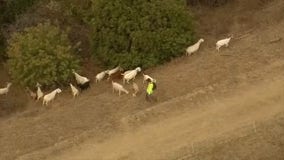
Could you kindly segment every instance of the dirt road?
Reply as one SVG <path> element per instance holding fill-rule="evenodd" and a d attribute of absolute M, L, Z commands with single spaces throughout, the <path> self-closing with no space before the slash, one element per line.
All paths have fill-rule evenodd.
<path fill-rule="evenodd" d="M 27 97 L 22 97 L 21 101 L 25 102 L 27 107 L 16 111 L 11 108 L 1 106 L 1 113 L 6 116 L 0 118 L 0 160 L 98 160 L 111 159 L 130 160 L 154 160 L 158 159 L 167 160 L 185 160 L 189 159 L 200 160 L 218 160 L 222 159 L 229 160 L 284 160 L 284 144 L 284 83 L 283 79 L 284 61 L 284 41 L 272 42 L 280 37 L 284 38 L 284 23 L 283 16 L 284 2 L 280 0 L 267 1 L 257 0 L 244 1 L 237 0 L 226 6 L 210 10 L 195 8 L 196 17 L 200 19 L 197 24 L 200 34 L 205 40 L 198 52 L 192 56 L 177 58 L 166 64 L 144 71 L 158 80 L 158 88 L 156 92 L 158 103 L 146 103 L 142 92 L 135 98 L 129 95 L 118 96 L 112 93 L 110 83 L 105 81 L 98 84 L 92 84 L 91 89 L 83 93 L 76 99 L 72 99 L 70 90 L 64 89 L 62 93 L 50 107 L 44 108 L 37 102 L 29 101 Z M 235 37 L 228 48 L 222 48 L 218 54 L 214 45 L 216 40 L 226 36 L 228 32 L 234 33 Z M 9 97 L 0 97 L 0 104 L 6 104 L 11 98 L 18 99 L 19 91 L 13 87 Z M 141 74 L 136 80 L 139 86 L 143 87 Z M 130 84 L 125 87 L 130 89 Z"/>
<path fill-rule="evenodd" d="M 59 156 L 52 157 L 52 159 L 61 160 L 92 160 L 94 159 L 103 160 L 132 159 L 132 160 L 149 159 L 161 160 L 172 159 L 178 159 L 198 151 L 199 144 L 207 141 L 216 139 L 229 141 L 225 135 L 234 135 L 229 139 L 234 139 L 237 137 L 241 137 L 245 134 L 256 134 L 258 131 L 259 124 L 270 119 L 280 113 L 284 114 L 284 78 L 282 77 L 269 83 L 262 84 L 249 88 L 245 91 L 237 93 L 233 96 L 219 101 L 199 106 L 195 109 L 168 119 L 149 125 L 141 127 L 137 131 L 123 134 L 112 138 L 102 143 L 93 143 L 91 140 Z M 172 106 L 165 103 L 165 107 Z M 181 102 L 186 105 L 187 101 Z M 282 158 L 284 158 L 283 152 Z"/>

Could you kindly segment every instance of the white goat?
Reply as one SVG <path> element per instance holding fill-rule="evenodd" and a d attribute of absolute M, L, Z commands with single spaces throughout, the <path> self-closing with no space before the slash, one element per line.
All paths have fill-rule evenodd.
<path fill-rule="evenodd" d="M 7 95 L 9 91 L 9 89 L 12 84 L 13 83 L 7 83 L 7 86 L 4 88 L 0 88 L 0 95 Z"/>
<path fill-rule="evenodd" d="M 143 85 L 149 78 L 150 81 L 154 82 L 157 81 L 148 75 L 145 75 L 143 72 Z"/>
<path fill-rule="evenodd" d="M 120 92 L 119 93 L 119 97 L 121 94 L 121 92 L 126 92 L 124 93 L 129 94 L 129 92 L 120 84 L 116 82 L 112 81 L 112 86 L 113 92 L 116 91 Z"/>
<path fill-rule="evenodd" d="M 27 87 L 26 90 L 31 98 L 34 100 L 38 99 L 37 98 L 37 94 L 31 90 L 31 89 Z"/>
<path fill-rule="evenodd" d="M 201 43 L 204 42 L 204 39 L 200 39 L 199 41 L 194 44 L 190 46 L 186 49 L 186 55 L 189 56 L 195 52 L 199 49 Z"/>
<path fill-rule="evenodd" d="M 126 74 L 123 75 L 123 82 L 125 85 L 125 80 L 128 84 L 130 80 L 133 79 L 134 80 L 139 71 L 140 72 L 141 72 L 141 68 L 139 67 L 135 68 L 137 69 L 132 70 Z"/>
<path fill-rule="evenodd" d="M 97 74 L 96 77 L 96 83 L 100 82 L 105 76 L 109 71 L 110 70 L 105 70 L 107 71 L 103 71 Z"/>
<path fill-rule="evenodd" d="M 83 84 L 90 81 L 89 80 L 89 79 L 80 75 L 73 70 L 72 71 L 72 72 L 75 76 L 75 78 L 78 84 Z"/>
<path fill-rule="evenodd" d="M 47 106 L 49 102 L 53 101 L 53 100 L 55 97 L 57 93 L 61 93 L 62 91 L 62 90 L 58 88 L 56 89 L 50 93 L 44 96 L 43 99 L 43 105 L 46 105 Z"/>
<path fill-rule="evenodd" d="M 90 80 L 87 78 L 80 75 L 73 70 L 72 69 L 72 73 L 76 76 L 75 77 L 77 84 L 80 88 L 82 90 L 86 89 L 90 87 Z"/>
<path fill-rule="evenodd" d="M 37 100 L 38 100 L 43 97 L 44 94 L 43 93 L 41 90 L 40 86 L 41 88 L 41 86 L 38 82 L 36 86 L 37 86 Z"/>
<path fill-rule="evenodd" d="M 137 97 L 136 96 L 139 91 L 139 88 L 137 84 L 136 84 L 134 81 L 132 85 L 134 92 L 132 95 L 133 97 Z"/>
<path fill-rule="evenodd" d="M 122 71 L 122 68 L 120 66 L 120 65 L 110 70 L 107 70 L 106 74 L 108 74 L 108 76 L 107 80 L 109 80 L 111 76 L 112 75 L 119 71 Z"/>
<path fill-rule="evenodd" d="M 79 90 L 74 86 L 70 83 L 71 90 L 74 98 L 79 95 Z"/>
<path fill-rule="evenodd" d="M 222 46 L 224 46 L 228 47 L 229 45 L 229 43 L 232 37 L 233 39 L 233 37 L 232 35 L 231 37 L 220 40 L 216 42 L 216 48 L 218 52 L 219 50 Z"/>
<path fill-rule="evenodd" d="M 132 71 L 134 70 L 128 70 L 126 71 L 120 75 L 125 75 L 131 72 Z"/>

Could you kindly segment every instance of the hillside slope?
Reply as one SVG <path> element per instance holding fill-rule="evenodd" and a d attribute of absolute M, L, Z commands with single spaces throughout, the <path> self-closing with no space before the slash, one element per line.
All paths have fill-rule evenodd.
<path fill-rule="evenodd" d="M 283 84 L 284 76 L 269 83 L 260 84 L 241 92 L 229 98 L 223 99 L 217 102 L 196 106 L 196 109 L 162 121 L 144 126 L 134 132 L 127 132 L 121 135 L 113 137 L 109 140 L 102 143 L 97 143 L 91 140 L 67 152 L 60 156 L 51 156 L 50 159 L 63 160 L 79 160 L 83 159 L 86 160 L 97 159 L 104 160 L 129 159 L 133 160 L 148 159 L 162 160 L 183 159 L 196 159 L 203 157 L 202 159 L 211 159 L 214 157 L 229 159 L 235 156 L 241 159 L 245 159 L 251 156 L 251 159 L 271 158 L 280 160 L 284 158 L 284 150 L 283 145 L 284 141 L 283 136 L 283 128 L 284 108 L 284 98 L 278 98 L 284 96 L 284 88 Z M 227 147 L 226 152 L 216 150 L 215 145 L 222 149 L 228 142 L 231 147 Z M 191 99 L 185 99 L 175 105 L 187 105 Z M 163 107 L 171 107 L 172 103 L 164 103 Z M 274 132 L 270 131 L 271 126 L 278 128 Z M 239 147 L 244 142 L 244 148 Z M 280 124 L 272 124 L 278 122 L 279 120 Z M 256 153 L 253 155 L 249 154 Z M 206 153 L 208 151 L 212 152 Z"/>
<path fill-rule="evenodd" d="M 145 71 L 158 79 L 157 103 L 147 103 L 144 99 L 144 94 L 140 94 L 136 99 L 127 94 L 119 97 L 111 91 L 110 82 L 103 82 L 99 84 L 93 84 L 91 89 L 85 92 L 76 99 L 72 99 L 69 90 L 58 97 L 52 107 L 43 108 L 40 103 L 29 102 L 28 108 L 23 112 L 1 119 L 0 124 L 0 159 L 36 160 L 41 159 L 158 159 L 230 159 L 235 156 L 239 159 L 283 159 L 283 112 L 283 94 L 284 41 L 270 42 L 284 36 L 284 25 L 283 16 L 284 2 L 280 0 L 275 0 L 249 9 L 240 1 L 236 1 L 232 4 L 209 11 L 195 7 L 194 11 L 199 19 L 200 33 L 206 41 L 199 52 L 190 57 L 182 57 L 162 66 Z M 221 48 L 220 54 L 215 51 L 215 40 L 224 37 L 228 33 L 234 33 L 235 37 L 229 48 Z M 220 22 L 225 12 L 228 17 L 234 17 Z M 137 81 L 142 87 L 142 78 L 138 77 Z M 228 23 L 228 30 L 221 30 L 223 22 L 223 29 Z M 243 19 L 250 14 L 251 20 Z"/>

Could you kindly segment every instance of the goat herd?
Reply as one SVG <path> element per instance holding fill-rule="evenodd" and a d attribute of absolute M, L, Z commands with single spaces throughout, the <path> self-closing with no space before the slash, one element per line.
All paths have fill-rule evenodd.
<path fill-rule="evenodd" d="M 33 99 L 38 100 L 43 99 L 42 105 L 46 106 L 55 98 L 56 94 L 60 93 L 63 91 L 59 88 L 58 88 L 49 93 L 45 95 L 44 94 L 41 89 L 41 86 L 38 82 L 36 85 L 37 89 L 36 93 L 31 90 L 27 87 L 26 90 Z M 80 75 L 73 70 L 72 71 L 73 75 L 74 74 L 75 78 L 78 88 L 77 88 L 71 83 L 69 84 L 72 92 L 73 97 L 74 97 L 78 96 L 80 92 L 79 89 L 82 91 L 89 88 L 90 86 L 90 80 L 87 78 Z M 107 81 L 108 80 L 112 77 L 111 76 L 123 70 L 120 66 L 118 66 L 110 70 L 103 71 L 97 74 L 95 78 L 97 83 L 104 79 L 105 76 L 108 75 Z M 140 72 L 142 68 L 138 67 L 132 70 L 129 70 L 121 74 L 123 77 L 123 84 L 127 83 L 131 80 L 135 80 L 136 75 Z M 116 82 L 112 81 L 112 86 L 113 92 L 118 91 L 120 97 L 122 91 L 123 92 L 129 95 L 129 91 L 128 91 L 120 84 Z M 13 84 L 8 82 L 6 87 L 0 89 L 0 95 L 7 95 L 9 91 L 9 87 Z M 139 88 L 137 84 L 133 81 L 132 86 L 134 91 L 132 95 L 135 97 L 138 92 L 139 92 Z M 150 76 L 143 73 L 143 83 L 148 80 L 155 82 L 157 81 L 151 77 Z"/>
<path fill-rule="evenodd" d="M 34 99 L 38 100 L 43 99 L 43 103 L 42 104 L 47 106 L 51 101 L 55 99 L 56 94 L 61 93 L 62 91 L 59 87 L 48 94 L 44 95 L 40 88 L 41 86 L 38 82 L 36 86 L 37 87 L 37 91 L 36 93 L 34 92 L 28 88 L 26 89 L 29 93 L 30 96 Z M 76 81 L 78 87 L 79 87 L 81 91 L 86 89 L 90 87 L 90 80 L 87 78 L 80 75 L 73 70 L 72 71 L 73 75 L 74 74 Z M 95 78 L 97 83 L 104 79 L 104 78 L 107 74 L 108 76 L 107 80 L 109 80 L 111 76 L 120 71 L 122 71 L 122 67 L 118 66 L 112 69 L 103 71 L 97 74 Z M 136 69 L 126 71 L 120 75 L 124 76 L 123 77 L 123 84 L 127 83 L 131 80 L 135 80 L 136 75 L 140 72 L 141 72 L 141 67 L 134 68 Z M 201 43 L 204 42 L 204 39 L 200 39 L 200 40 L 186 49 L 186 55 L 190 55 L 197 51 L 198 50 Z M 118 91 L 120 97 L 122 91 L 123 92 L 127 94 L 130 93 L 122 85 L 116 82 L 112 81 L 112 86 L 113 92 Z M 219 49 L 223 46 L 229 47 L 228 46 L 230 41 L 232 37 L 232 36 L 228 38 L 227 38 L 217 41 L 216 46 L 216 48 L 219 52 Z M 7 83 L 7 86 L 4 88 L 0 88 L 0 95 L 7 95 L 9 91 L 9 89 L 12 84 L 13 83 Z M 70 83 L 70 87 L 72 92 L 73 97 L 74 97 L 78 96 L 80 92 L 75 86 Z M 132 95 L 135 97 L 138 92 L 139 92 L 139 88 L 137 84 L 133 81 L 132 86 L 134 91 Z M 155 82 L 157 81 L 151 77 L 150 76 L 143 73 L 143 83 L 148 80 Z"/>

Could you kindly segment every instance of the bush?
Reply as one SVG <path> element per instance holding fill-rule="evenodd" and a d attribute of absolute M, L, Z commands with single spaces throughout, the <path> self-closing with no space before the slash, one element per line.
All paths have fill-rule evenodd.
<path fill-rule="evenodd" d="M 2 2 L 2 7 L 0 7 L 0 10 L 2 10 L 3 14 L 1 12 L 0 19 L 1 19 L 3 23 L 10 23 L 14 21 L 15 21 L 17 15 L 18 15 L 24 12 L 30 7 L 34 4 L 40 0 L 6 0 L 8 1 L 0 2 L 0 5 Z"/>
<path fill-rule="evenodd" d="M 62 11 L 63 11 L 65 15 L 70 16 L 71 16 L 75 19 L 81 21 L 83 23 L 88 22 L 88 15 L 89 17 L 92 1 L 93 0 L 61 0 L 59 1 L 62 7 Z"/>
<path fill-rule="evenodd" d="M 193 35 L 192 18 L 186 10 L 184 1 L 170 0 L 114 0 L 110 1 L 102 0 L 96 0 L 93 4 L 92 14 L 93 12 L 92 26 L 93 30 L 92 43 L 93 53 L 95 57 L 101 61 L 107 66 L 113 66 L 120 64 L 125 68 L 132 68 L 137 66 L 141 66 L 144 68 L 153 66 L 167 61 L 174 57 L 178 56 L 185 53 L 185 48 L 193 42 Z"/>
<path fill-rule="evenodd" d="M 5 40 L 1 32 L 1 29 L 0 31 L 0 62 L 4 60 L 6 58 L 5 49 Z"/>
<path fill-rule="evenodd" d="M 71 47 L 70 42 L 65 32 L 61 32 L 59 28 L 48 23 L 40 24 L 38 26 L 25 29 L 23 33 L 16 33 L 12 35 L 12 37 L 8 42 L 8 47 L 7 52 L 10 59 L 8 61 L 9 66 L 11 75 L 13 79 L 23 85 L 28 86 L 34 86 L 38 82 L 46 86 L 66 84 L 71 75 L 71 69 L 77 69 L 79 63 L 78 59 L 74 55 L 74 47 Z"/>
<path fill-rule="evenodd" d="M 209 6 L 213 6 L 214 7 L 223 5 L 227 3 L 229 1 L 227 0 L 186 0 L 187 4 L 188 5 L 192 5 L 192 6 L 200 4 Z"/>
<path fill-rule="evenodd" d="M 7 0 L 2 1 L 0 0 L 0 32 L 3 24 L 11 23 L 15 21 L 16 17 L 24 12 L 30 7 L 38 1 L 39 0 Z M 6 48 L 5 40 L 1 32 L 0 35 L 0 61 L 5 60 L 6 60 L 7 56 L 5 53 L 5 46 Z"/>

